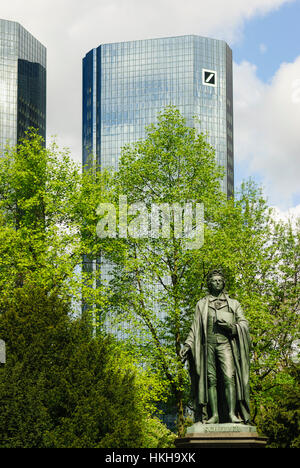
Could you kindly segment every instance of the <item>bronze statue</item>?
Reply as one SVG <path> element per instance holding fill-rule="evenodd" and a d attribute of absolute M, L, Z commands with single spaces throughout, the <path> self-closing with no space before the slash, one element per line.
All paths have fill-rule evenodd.
<path fill-rule="evenodd" d="M 188 359 L 196 421 L 208 424 L 229 423 L 249 423 L 250 414 L 249 401 L 249 357 L 250 341 L 248 324 L 238 301 L 230 298 L 224 291 L 225 281 L 223 274 L 218 270 L 214 270 L 208 275 L 207 285 L 210 294 L 202 299 L 197 303 L 193 323 L 180 355 L 184 361 Z"/>

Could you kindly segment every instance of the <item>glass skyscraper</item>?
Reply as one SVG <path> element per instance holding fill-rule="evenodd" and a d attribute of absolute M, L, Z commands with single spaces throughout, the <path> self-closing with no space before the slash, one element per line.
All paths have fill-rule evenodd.
<path fill-rule="evenodd" d="M 24 132 L 30 127 L 36 128 L 45 140 L 46 134 L 46 48 L 17 22 L 0 19 L 0 152 L 4 149 L 7 144 L 13 146 L 17 144 L 18 140 L 24 136 Z"/>
<path fill-rule="evenodd" d="M 175 105 L 187 120 L 188 125 L 195 125 L 202 131 L 208 134 L 208 141 L 215 148 L 217 161 L 225 168 L 225 177 L 222 183 L 223 190 L 230 197 L 233 193 L 234 180 L 233 163 L 233 108 L 232 85 L 232 51 L 224 41 L 192 35 L 104 44 L 88 52 L 83 61 L 83 165 L 87 164 L 88 158 L 91 153 L 96 156 L 98 163 L 103 167 L 117 168 L 120 149 L 124 144 L 138 140 L 145 136 L 145 126 L 151 123 L 155 123 L 158 112 L 168 105 Z M 195 124 L 193 116 L 198 116 L 199 122 Z"/>

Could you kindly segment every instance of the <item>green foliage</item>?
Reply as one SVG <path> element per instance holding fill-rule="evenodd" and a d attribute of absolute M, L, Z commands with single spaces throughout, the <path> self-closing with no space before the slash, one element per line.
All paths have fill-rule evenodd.
<path fill-rule="evenodd" d="M 176 438 L 176 434 L 167 429 L 165 425 L 161 423 L 159 419 L 155 417 L 145 419 L 144 439 L 143 444 L 143 448 L 174 448 L 174 442 Z"/>
<path fill-rule="evenodd" d="M 101 304 L 104 299 L 101 288 L 95 290 L 89 286 L 94 283 L 96 277 L 90 272 L 81 272 L 82 257 L 91 251 L 91 239 L 83 235 L 84 227 L 89 223 L 88 212 L 90 208 L 88 194 L 93 194 L 95 199 L 100 189 L 95 183 L 93 174 L 89 173 L 83 175 L 78 165 L 75 164 L 67 150 L 59 151 L 54 142 L 48 149 L 43 146 L 42 138 L 32 129 L 16 148 L 7 149 L 0 159 L 0 285 L 1 297 L 8 299 L 16 286 L 21 286 L 27 282 L 40 286 L 49 290 L 55 290 L 72 298 L 79 303 L 82 298 Z"/>
<path fill-rule="evenodd" d="M 110 284 L 110 299 L 108 307 L 110 318 L 128 332 L 127 337 L 129 346 L 133 346 L 146 362 L 156 370 L 160 378 L 174 395 L 178 411 L 182 413 L 183 394 L 187 381 L 187 373 L 182 364 L 179 355 L 183 327 L 190 318 L 189 309 L 191 298 L 185 294 L 188 288 L 187 281 L 195 265 L 195 251 L 186 249 L 186 239 L 177 236 L 174 229 L 175 217 L 171 214 L 170 222 L 171 230 L 170 238 L 146 236 L 110 239 L 98 239 L 99 252 L 114 265 L 113 278 Z M 214 208 L 222 204 L 225 198 L 220 189 L 220 178 L 223 172 L 215 163 L 214 152 L 202 134 L 197 134 L 196 130 L 187 126 L 184 119 L 176 109 L 170 107 L 158 115 L 158 123 L 148 127 L 145 140 L 126 146 L 122 152 L 118 170 L 112 177 L 108 198 L 116 207 L 119 220 L 118 202 L 121 196 L 126 197 L 129 204 L 143 202 L 150 212 L 152 205 L 192 203 L 204 204 L 208 219 L 211 223 L 214 218 Z M 128 222 L 133 221 L 133 217 L 128 212 Z M 123 327 L 124 323 L 129 323 L 130 327 Z"/>
<path fill-rule="evenodd" d="M 101 336 L 93 337 L 89 324 L 83 319 L 69 319 L 69 306 L 60 298 L 41 289 L 25 286 L 15 291 L 15 300 L 7 305 L 0 318 L 0 334 L 6 342 L 7 350 L 7 363 L 0 369 L 0 395 L 1 403 L 0 426 L 0 447 L 5 448 L 30 448 L 64 448 L 129 447 L 154 446 L 169 443 L 170 435 L 160 422 L 151 419 L 146 403 L 152 391 L 145 395 L 145 389 L 151 382 L 143 377 L 142 385 L 136 368 L 123 351 L 110 338 Z"/>
<path fill-rule="evenodd" d="M 252 419 L 265 431 L 264 421 L 274 414 L 274 424 L 270 424 L 271 441 L 279 437 L 278 427 L 284 427 L 281 445 L 297 446 L 293 423 L 298 410 L 296 398 L 290 397 L 283 413 L 280 408 L 284 399 L 281 388 L 292 396 L 290 382 L 297 381 L 288 364 L 297 352 L 295 345 L 299 336 L 299 311 L 300 223 L 276 223 L 260 189 L 251 181 L 244 183 L 233 199 L 227 200 L 219 188 L 223 170 L 216 164 L 214 152 L 203 135 L 190 128 L 177 110 L 170 106 L 158 116 L 157 124 L 149 126 L 145 139 L 124 148 L 117 173 L 104 172 L 91 163 L 82 175 L 67 152 L 59 152 L 55 145 L 45 150 L 39 136 L 31 131 L 18 148 L 7 151 L 0 159 L 0 307 L 2 311 L 0 336 L 8 342 L 9 362 L 1 371 L 0 392 L 5 409 L 0 413 L 2 446 L 127 446 L 169 445 L 173 436 L 153 418 L 153 404 L 168 399 L 176 403 L 179 434 L 184 430 L 183 408 L 189 401 L 188 375 L 180 360 L 180 347 L 187 335 L 197 301 L 207 293 L 206 280 L 208 271 L 215 266 L 222 267 L 227 277 L 227 291 L 240 302 L 249 321 L 252 341 L 251 370 L 251 391 Z M 144 202 L 149 210 L 153 204 L 204 203 L 204 243 L 201 248 L 187 249 L 185 241 L 174 234 L 175 217 L 170 217 L 171 229 L 169 237 L 143 238 L 99 238 L 96 231 L 99 203 L 114 203 L 118 222 L 122 218 L 118 206 L 120 196 L 126 196 L 129 204 Z M 106 285 L 99 282 L 100 269 L 89 266 L 101 256 L 113 264 L 112 280 Z M 117 345 L 101 335 L 102 325 L 108 321 L 122 332 L 122 345 Z M 83 299 L 87 319 L 71 321 L 68 314 Z M 98 336 L 90 336 L 90 319 L 98 321 Z M 136 222 L 136 214 L 128 213 L 128 222 Z M 137 361 L 144 364 L 144 371 L 137 371 Z M 79 270 L 84 254 L 87 268 Z M 152 369 L 156 375 L 149 375 L 145 369 Z"/>
<path fill-rule="evenodd" d="M 160 384 L 145 372 L 139 371 L 136 364 L 115 341 L 100 334 L 92 334 L 91 321 L 95 317 L 85 313 L 81 319 L 72 316 L 80 309 L 81 298 L 87 306 L 104 305 L 105 297 L 101 288 L 91 288 L 97 279 L 96 271 L 80 271 L 83 255 L 93 255 L 96 233 L 96 206 L 105 194 L 105 178 L 103 173 L 100 181 L 93 169 L 82 174 L 66 151 L 60 152 L 54 143 L 48 150 L 43 147 L 41 137 L 31 130 L 18 148 L 7 150 L 0 159 L 0 335 L 6 342 L 7 362 L 0 370 L 0 392 L 1 404 L 0 427 L 0 447 L 134 447 L 149 444 L 148 431 L 154 444 L 165 443 L 167 433 L 163 426 L 151 419 Z M 154 438 L 153 423 L 158 429 Z"/>
<path fill-rule="evenodd" d="M 278 386 L 274 387 L 271 393 L 272 398 L 269 398 L 258 419 L 258 427 L 268 438 L 268 447 L 273 448 L 300 448 L 300 435 L 299 431 L 300 423 L 300 370 L 299 363 L 295 364 L 291 363 L 280 376 Z"/>

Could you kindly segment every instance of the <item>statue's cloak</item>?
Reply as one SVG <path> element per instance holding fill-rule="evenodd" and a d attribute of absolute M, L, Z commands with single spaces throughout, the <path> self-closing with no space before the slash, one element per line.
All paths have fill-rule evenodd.
<path fill-rule="evenodd" d="M 206 411 L 208 400 L 207 358 L 207 331 L 208 315 L 209 295 L 197 303 L 193 322 L 188 336 L 185 343 L 190 347 L 189 368 L 191 380 L 192 392 L 195 408 L 202 413 L 201 420 Z M 229 308 L 233 314 L 233 323 L 236 327 L 237 332 L 233 337 L 229 339 L 231 346 L 236 370 L 235 375 L 236 389 L 237 411 L 244 422 L 248 422 L 250 415 L 249 386 L 250 342 L 248 323 L 244 316 L 242 309 L 238 301 L 230 298 L 226 293 L 225 295 Z"/>

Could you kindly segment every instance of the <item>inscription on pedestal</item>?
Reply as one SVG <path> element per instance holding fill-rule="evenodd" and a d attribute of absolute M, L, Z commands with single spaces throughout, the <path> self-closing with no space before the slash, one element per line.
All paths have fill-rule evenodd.
<path fill-rule="evenodd" d="M 193 425 L 187 428 L 187 434 L 200 433 L 212 433 L 222 432 L 230 433 L 235 432 L 242 433 L 240 432 L 251 433 L 256 433 L 257 431 L 255 426 L 253 426 L 242 424 L 227 423 L 221 424 L 205 424 L 198 422 Z"/>
<path fill-rule="evenodd" d="M 226 427 L 218 426 L 220 427 L 206 427 L 204 432 L 229 432 L 228 428 Z M 230 429 L 230 432 L 240 432 L 238 428 L 236 427 L 234 427 Z"/>
<path fill-rule="evenodd" d="M 185 436 L 175 440 L 175 446 L 178 448 L 254 448 L 264 448 L 266 445 L 267 439 L 258 435 L 256 427 L 242 424 L 203 424 L 199 422 L 188 428 Z"/>

